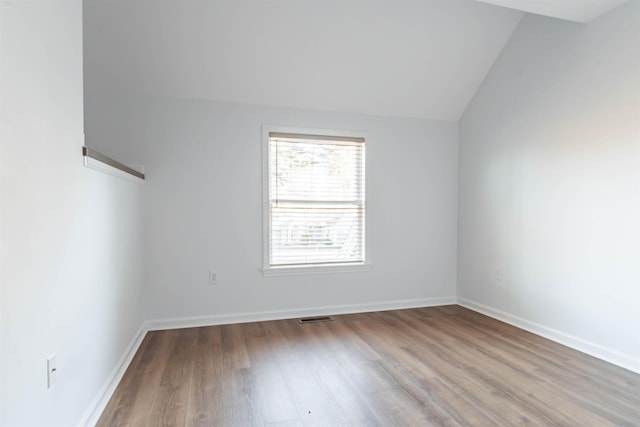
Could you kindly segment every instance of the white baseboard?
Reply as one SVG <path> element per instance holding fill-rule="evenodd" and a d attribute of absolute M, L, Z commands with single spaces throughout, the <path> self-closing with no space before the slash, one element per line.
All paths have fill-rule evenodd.
<path fill-rule="evenodd" d="M 622 353 L 612 349 L 563 332 L 496 309 L 464 298 L 457 298 L 458 304 L 462 306 L 533 333 L 584 353 L 634 372 L 640 374 L 640 359 L 627 354 Z"/>
<path fill-rule="evenodd" d="M 357 304 L 314 307 L 290 310 L 255 312 L 193 317 L 187 317 L 153 320 L 148 322 L 148 330 L 160 330 L 242 323 L 287 319 L 323 315 L 329 315 L 350 314 L 367 312 L 414 308 L 456 304 L 456 297 L 440 297 L 436 298 L 405 300 L 401 300 L 379 303 Z"/>
<path fill-rule="evenodd" d="M 105 383 L 101 388 L 78 425 L 80 427 L 91 427 L 95 426 L 102 413 L 107 405 L 130 363 L 138 350 L 148 330 L 146 323 L 143 323 L 128 346 Z"/>

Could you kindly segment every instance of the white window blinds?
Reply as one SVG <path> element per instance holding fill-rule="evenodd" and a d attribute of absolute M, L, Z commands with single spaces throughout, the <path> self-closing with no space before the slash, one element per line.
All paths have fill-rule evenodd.
<path fill-rule="evenodd" d="M 351 263 L 363 263 L 365 259 L 365 180 L 364 168 L 365 144 L 362 138 L 309 135 L 269 132 L 269 263 L 270 267 L 313 265 L 331 265 Z"/>

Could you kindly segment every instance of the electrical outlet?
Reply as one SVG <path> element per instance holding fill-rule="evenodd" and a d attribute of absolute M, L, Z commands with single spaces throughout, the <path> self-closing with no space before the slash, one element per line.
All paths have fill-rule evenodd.
<path fill-rule="evenodd" d="M 209 270 L 209 284 L 213 285 L 217 284 L 217 275 L 215 271 Z"/>
<path fill-rule="evenodd" d="M 47 360 L 47 388 L 51 388 L 57 380 L 57 356 L 54 352 Z"/>

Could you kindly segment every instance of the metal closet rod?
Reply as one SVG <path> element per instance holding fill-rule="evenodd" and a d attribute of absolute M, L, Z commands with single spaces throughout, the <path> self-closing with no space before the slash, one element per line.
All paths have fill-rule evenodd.
<path fill-rule="evenodd" d="M 144 180 L 146 175 L 121 163 L 95 150 L 85 146 L 82 147 L 83 156 L 89 157 L 113 167 L 127 173 Z"/>

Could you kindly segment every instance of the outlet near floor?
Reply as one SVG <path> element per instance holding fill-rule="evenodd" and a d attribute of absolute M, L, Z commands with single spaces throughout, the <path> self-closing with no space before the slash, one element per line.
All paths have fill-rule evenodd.
<path fill-rule="evenodd" d="M 55 353 L 47 358 L 47 388 L 51 388 L 57 380 L 57 356 Z"/>

